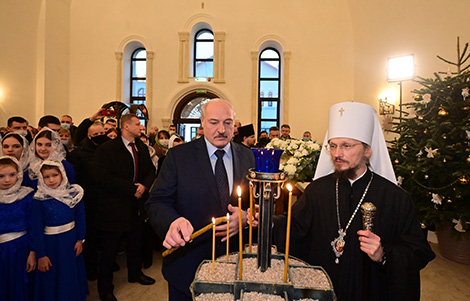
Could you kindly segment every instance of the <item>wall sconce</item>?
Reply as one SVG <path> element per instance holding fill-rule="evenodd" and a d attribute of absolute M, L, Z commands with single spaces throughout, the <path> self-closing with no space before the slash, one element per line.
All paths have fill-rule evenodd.
<path fill-rule="evenodd" d="M 390 115 L 394 114 L 395 110 L 395 106 L 394 105 L 387 102 L 387 98 L 384 99 L 386 100 L 379 99 L 379 114 L 382 115 Z"/>
<path fill-rule="evenodd" d="M 403 107 L 402 100 L 403 96 L 402 95 L 402 89 L 403 81 L 412 80 L 415 75 L 414 54 L 398 57 L 388 58 L 388 62 L 387 78 L 388 82 L 398 82 L 400 88 L 399 119 L 401 124 L 402 120 L 402 112 L 403 114 L 402 105 Z"/>

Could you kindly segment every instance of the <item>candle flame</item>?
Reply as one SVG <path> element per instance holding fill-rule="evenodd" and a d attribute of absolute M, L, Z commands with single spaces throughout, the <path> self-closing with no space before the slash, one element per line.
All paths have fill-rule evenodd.
<path fill-rule="evenodd" d="M 226 218 L 226 219 L 228 222 L 230 217 L 229 213 L 227 213 Z"/>
<path fill-rule="evenodd" d="M 287 188 L 289 192 L 292 192 L 292 188 L 293 189 L 291 184 L 290 183 L 286 185 L 286 189 Z"/>
<path fill-rule="evenodd" d="M 216 220 L 213 216 L 212 221 L 212 222 L 215 226 Z"/>
<path fill-rule="evenodd" d="M 241 187 L 239 186 L 238 185 L 237 190 L 238 197 L 241 197 Z"/>

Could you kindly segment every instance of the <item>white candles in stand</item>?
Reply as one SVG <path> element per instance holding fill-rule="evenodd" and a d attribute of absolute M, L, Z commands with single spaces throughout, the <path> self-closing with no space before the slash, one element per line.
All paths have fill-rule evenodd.
<path fill-rule="evenodd" d="M 212 248 L 212 275 L 214 274 L 215 270 L 215 231 L 216 223 L 215 218 L 212 218 L 212 227 L 213 231 Z"/>
<path fill-rule="evenodd" d="M 287 226 L 286 240 L 285 255 L 284 279 L 284 283 L 287 283 L 288 269 L 289 248 L 290 242 L 290 236 L 291 216 L 292 196 L 292 185 L 287 183 L 286 188 L 287 188 L 289 192 L 288 203 Z"/>
<path fill-rule="evenodd" d="M 226 217 L 227 223 L 227 232 L 226 236 L 227 234 L 226 241 L 226 260 L 229 261 L 229 237 L 230 221 L 230 216 L 228 212 Z"/>
<path fill-rule="evenodd" d="M 242 221 L 242 208 L 241 189 L 239 185 L 237 188 L 238 199 L 239 227 L 239 280 L 242 280 L 243 268 L 242 259 L 243 261 L 243 245 L 242 232 L 243 228 Z"/>

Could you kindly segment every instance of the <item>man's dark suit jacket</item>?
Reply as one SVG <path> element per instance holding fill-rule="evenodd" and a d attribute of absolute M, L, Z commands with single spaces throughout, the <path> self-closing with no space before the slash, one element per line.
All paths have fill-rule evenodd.
<path fill-rule="evenodd" d="M 97 214 L 98 218 L 97 223 L 97 227 L 102 230 L 126 232 L 131 230 L 132 223 L 137 214 L 144 213 L 143 206 L 148 197 L 148 192 L 147 190 L 139 200 L 134 197 L 137 188 L 133 183 L 134 165 L 132 155 L 124 144 L 121 137 L 119 136 L 114 139 L 104 143 L 96 150 L 94 158 L 96 169 L 97 182 L 99 183 L 102 189 L 98 202 Z M 150 190 L 155 178 L 155 168 L 151 160 L 147 146 L 139 139 L 135 139 L 135 144 L 138 151 L 139 163 L 138 178 L 137 182 L 145 186 Z"/>
<path fill-rule="evenodd" d="M 227 209 L 222 207 L 218 197 L 216 182 L 208 154 L 205 139 L 202 137 L 189 143 L 178 146 L 169 150 L 156 182 L 150 193 L 150 197 L 146 204 L 146 208 L 151 222 L 160 238 L 164 239 L 171 223 L 179 217 L 184 217 L 190 221 L 195 231 L 211 223 L 212 217 L 221 217 L 226 215 Z M 180 291 L 189 293 L 189 287 L 194 278 L 197 267 L 205 259 L 211 258 L 211 239 L 212 231 L 209 231 L 192 242 L 163 259 L 162 271 L 166 280 Z M 249 201 L 249 188 L 246 176 L 250 168 L 254 167 L 254 157 L 252 151 L 236 143 L 231 143 L 233 158 L 233 186 L 231 198 L 231 204 L 237 206 L 236 186 L 240 185 L 243 193 L 242 199 L 246 210 Z M 226 249 L 225 245 L 217 238 L 217 255 L 223 255 Z M 239 239 L 234 237 L 230 242 L 235 242 Z"/>

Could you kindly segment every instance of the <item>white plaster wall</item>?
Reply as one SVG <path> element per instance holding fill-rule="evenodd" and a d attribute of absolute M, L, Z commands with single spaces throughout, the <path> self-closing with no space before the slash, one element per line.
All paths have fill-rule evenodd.
<path fill-rule="evenodd" d="M 466 42 L 470 42 L 470 26 L 468 26 L 468 12 L 470 8 L 470 1 L 452 0 L 416 0 L 412 1 L 400 0 L 391 1 L 379 0 L 348 0 L 352 18 L 354 37 L 355 70 L 354 75 L 354 98 L 358 101 L 366 102 L 377 108 L 378 96 L 385 92 L 395 96 L 388 99 L 398 106 L 399 102 L 399 86 L 395 83 L 388 83 L 386 79 L 387 58 L 410 54 L 414 54 L 416 66 L 416 75 L 427 78 L 432 77 L 434 72 L 441 71 L 446 72 L 448 68 L 447 64 L 437 59 L 436 54 L 455 62 L 457 57 L 456 46 L 457 36 L 460 36 L 461 49 Z M 403 85 L 403 103 L 411 102 L 412 98 L 411 90 L 421 87 L 413 81 L 405 81 Z M 451 71 L 457 71 L 454 67 Z M 398 112 L 394 116 L 399 117 Z"/>
<path fill-rule="evenodd" d="M 470 28 L 466 23 L 470 1 L 452 0 L 445 1 L 437 0 L 392 1 L 378 0 L 339 0 L 333 1 L 311 0 L 284 1 L 280 0 L 237 1 L 215 0 L 200 1 L 186 0 L 143 0 L 138 2 L 130 0 L 1 0 L 0 8 L 0 126 L 6 125 L 6 119 L 13 115 L 22 115 L 34 123 L 41 114 L 71 114 L 77 122 L 93 113 L 104 103 L 116 99 L 116 59 L 114 53 L 125 39 L 134 35 L 145 39 L 147 50 L 154 51 L 153 76 L 153 102 L 150 106 L 151 124 L 162 126 L 164 120 L 171 119 L 176 99 L 197 84 L 191 83 L 178 83 L 178 32 L 188 30 L 187 26 L 199 16 L 206 16 L 215 30 L 226 32 L 225 84 L 206 84 L 233 101 L 239 119 L 244 123 L 252 122 L 251 89 L 251 52 L 257 50 L 260 40 L 269 35 L 281 38 L 286 51 L 291 51 L 288 107 L 282 121 L 288 120 L 292 128 L 293 136 L 300 137 L 304 130 L 310 130 L 316 139 L 323 140 L 329 105 L 341 101 L 354 100 L 368 103 L 376 107 L 378 96 L 387 90 L 398 93 L 396 84 L 386 82 L 386 58 L 411 53 L 415 54 L 418 75 L 429 77 L 434 71 L 447 69 L 447 65 L 436 59 L 436 54 L 455 60 L 456 36 L 460 36 L 462 42 L 470 41 Z M 404 82 L 404 100 L 410 100 L 409 91 L 418 86 L 410 82 Z"/>
<path fill-rule="evenodd" d="M 37 34 L 39 13 L 41 5 L 41 1 L 13 0 L 2 0 L 0 3 L 0 127 L 6 126 L 7 119 L 14 115 L 21 115 L 31 121 L 35 120 L 36 86 L 36 73 Z"/>
<path fill-rule="evenodd" d="M 100 105 L 115 98 L 116 66 L 114 52 L 126 37 L 136 35 L 148 40 L 150 50 L 155 52 L 154 61 L 153 102 L 150 106 L 151 124 L 162 125 L 162 120 L 172 117 L 176 97 L 197 84 L 192 83 L 178 84 L 178 32 L 191 29 L 186 27 L 193 19 L 203 15 L 211 20 L 214 31 L 226 32 L 225 53 L 225 84 L 210 83 L 209 86 L 227 96 L 235 105 L 238 117 L 244 124 L 256 121 L 251 119 L 251 51 L 257 51 L 257 41 L 268 35 L 278 36 L 285 42 L 286 50 L 292 52 L 290 68 L 290 98 L 288 119 L 297 137 L 306 129 L 321 132 L 326 121 L 324 117 L 312 118 L 316 111 L 341 99 L 351 99 L 353 95 L 353 50 L 350 18 L 346 0 L 327 3 L 323 1 L 252 1 L 244 0 L 235 2 L 214 0 L 204 1 L 204 9 L 199 1 L 141 1 L 138 9 L 134 1 L 71 1 L 70 108 L 74 116 L 82 118 L 97 110 Z M 336 81 L 342 82 L 342 88 L 338 90 Z"/>

